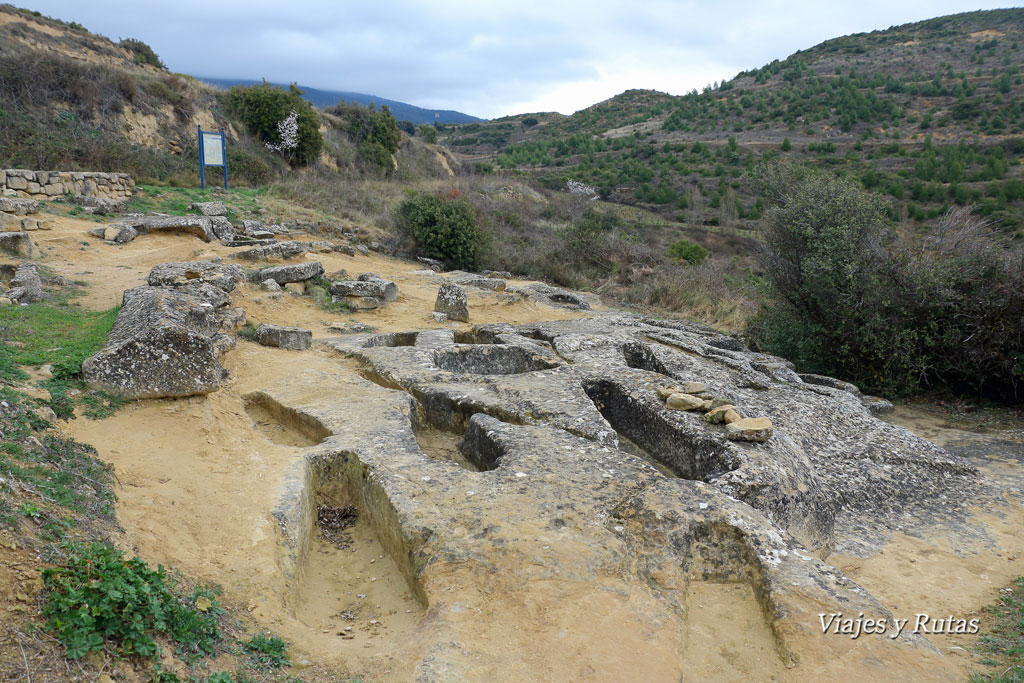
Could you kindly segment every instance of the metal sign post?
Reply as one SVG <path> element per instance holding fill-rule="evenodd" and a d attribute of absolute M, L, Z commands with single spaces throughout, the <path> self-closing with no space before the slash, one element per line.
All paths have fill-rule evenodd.
<path fill-rule="evenodd" d="M 199 146 L 201 188 L 205 190 L 205 166 L 218 166 L 223 168 L 224 190 L 228 190 L 228 178 L 226 162 L 226 141 L 223 127 L 219 132 L 203 131 L 201 126 L 197 126 Z"/>

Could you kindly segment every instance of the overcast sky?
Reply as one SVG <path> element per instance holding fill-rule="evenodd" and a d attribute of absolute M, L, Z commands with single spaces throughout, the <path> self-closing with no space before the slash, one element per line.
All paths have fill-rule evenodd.
<path fill-rule="evenodd" d="M 734 0 L 681 1 L 659 0 L 362 0 L 358 2 L 334 0 L 41 0 L 15 3 L 83 26 L 114 39 L 133 36 L 150 44 L 172 71 L 202 76 L 293 82 L 317 88 L 362 92 L 430 108 L 453 109 L 488 118 L 517 113 L 551 111 L 570 113 L 632 88 L 650 88 L 679 95 L 834 37 L 954 13 L 1007 5 L 977 0 L 766 0 L 761 2 Z"/>

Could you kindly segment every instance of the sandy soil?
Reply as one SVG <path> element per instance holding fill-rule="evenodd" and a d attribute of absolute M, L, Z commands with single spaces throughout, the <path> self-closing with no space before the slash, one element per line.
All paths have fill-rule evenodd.
<path fill-rule="evenodd" d="M 309 439 L 285 428 L 259 408 L 245 405 L 243 395 L 284 378 L 307 381 L 311 387 L 321 382 L 343 382 L 357 376 L 358 365 L 332 351 L 317 349 L 301 353 L 263 347 L 242 340 L 223 360 L 232 380 L 210 396 L 134 402 L 103 422 L 77 419 L 64 427 L 74 438 L 97 446 L 100 457 L 112 463 L 120 481 L 118 517 L 125 529 L 124 545 L 150 562 L 172 565 L 191 576 L 223 585 L 225 602 L 243 607 L 257 620 L 289 640 L 300 655 L 326 665 L 387 677 L 395 643 L 417 626 L 424 610 L 409 594 L 404 580 L 365 524 L 355 525 L 351 549 L 340 550 L 319 539 L 305 569 L 294 605 L 285 604 L 283 580 L 277 565 L 277 537 L 271 513 L 287 468 L 299 458 Z M 87 285 L 80 304 L 99 311 L 118 304 L 125 289 L 142 284 L 156 263 L 230 256 L 231 248 L 206 244 L 191 235 L 148 234 L 125 246 L 108 245 L 85 234 L 96 223 L 68 218 L 55 219 L 53 230 L 32 234 L 45 264 L 59 274 Z M 415 265 L 377 255 L 314 254 L 328 273 L 344 268 L 352 276 L 372 270 L 397 282 L 400 298 L 381 310 L 340 317 L 317 308 L 309 298 L 287 294 L 276 300 L 255 286 L 244 285 L 232 295 L 251 321 L 302 326 L 313 330 L 315 337 L 329 336 L 328 323 L 360 321 L 383 332 L 446 326 L 430 319 L 439 280 Z M 575 317 L 579 314 L 524 301 L 510 302 L 492 292 L 468 292 L 472 322 L 522 322 Z M 424 440 L 450 450 L 444 435 L 424 433 Z"/>
<path fill-rule="evenodd" d="M 318 539 L 293 603 L 287 603 L 277 557 L 276 526 L 270 514 L 287 468 L 299 458 L 309 439 L 288 430 L 259 408 L 246 407 L 243 395 L 284 379 L 309 385 L 350 382 L 360 370 L 355 361 L 318 347 L 302 353 L 266 348 L 241 340 L 223 361 L 232 378 L 222 389 L 205 397 L 135 402 L 104 421 L 74 420 L 63 427 L 75 438 L 97 447 L 100 457 L 112 463 L 120 480 L 118 516 L 125 529 L 124 545 L 150 562 L 174 565 L 186 574 L 223 585 L 225 602 L 246 609 L 256 621 L 292 642 L 293 659 L 356 672 L 371 680 L 397 680 L 392 672 L 406 670 L 400 643 L 412 637 L 424 612 L 365 524 L 355 525 L 351 546 L 342 550 Z M 968 552 L 941 538 L 918 538 L 900 534 L 870 559 L 835 556 L 830 560 L 904 617 L 919 612 L 973 616 L 1013 577 L 1023 573 L 1020 509 L 999 516 L 979 513 L 976 522 L 989 530 L 991 542 Z M 660 650 L 656 661 L 642 663 L 653 679 L 681 666 L 693 680 L 812 680 L 817 672 L 785 668 L 774 651 L 774 642 L 748 585 L 695 583 L 690 587 L 686 642 Z M 598 592 L 566 600 L 561 586 L 537 587 L 533 605 L 503 605 L 495 595 L 494 642 L 527 644 L 531 620 L 562 620 L 568 637 L 561 643 L 531 643 L 523 661 L 564 661 L 564 668 L 549 671 L 552 680 L 608 680 L 630 663 L 629 624 L 590 622 L 588 614 L 616 614 L 615 604 L 592 605 L 587 601 L 620 599 Z M 88 284 L 81 305 L 100 310 L 118 304 L 124 289 L 141 284 L 152 266 L 159 263 L 230 255 L 231 248 L 206 244 L 189 235 L 146 235 L 123 247 L 108 245 L 85 235 L 96 223 L 62 218 L 49 231 L 32 234 L 45 264 L 61 275 Z M 437 276 L 425 274 L 415 265 L 377 255 L 314 254 L 327 271 L 376 272 L 398 283 L 400 299 L 381 310 L 348 316 L 328 314 L 306 298 L 286 294 L 277 300 L 247 284 L 232 296 L 252 321 L 303 326 L 325 338 L 330 322 L 361 321 L 386 332 L 442 326 L 429 317 L 437 289 Z M 573 312 L 522 301 L 510 302 L 493 293 L 469 292 L 472 323 L 525 322 L 578 316 Z M 592 652 L 593 638 L 608 638 L 608 661 L 573 662 L 572 651 Z M 424 432 L 418 436 L 425 449 L 455 458 L 446 435 Z M 908 427 L 939 443 L 948 435 L 922 418 L 903 416 Z M 969 666 L 964 636 L 938 638 L 935 644 Z M 544 600 L 558 594 L 562 606 L 555 610 Z"/>

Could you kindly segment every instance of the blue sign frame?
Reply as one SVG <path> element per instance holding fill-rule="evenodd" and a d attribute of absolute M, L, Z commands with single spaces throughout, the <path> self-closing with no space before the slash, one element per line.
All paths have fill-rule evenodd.
<path fill-rule="evenodd" d="M 218 166 L 223 168 L 224 185 L 224 189 L 228 190 L 228 176 L 226 163 L 227 159 L 226 154 L 226 141 L 223 127 L 219 132 L 213 131 L 203 131 L 201 126 L 197 126 L 199 147 L 200 167 L 201 188 L 205 190 L 205 173 L 204 171 L 206 166 Z M 220 154 L 221 163 L 207 163 L 204 135 L 219 136 L 221 145 Z"/>

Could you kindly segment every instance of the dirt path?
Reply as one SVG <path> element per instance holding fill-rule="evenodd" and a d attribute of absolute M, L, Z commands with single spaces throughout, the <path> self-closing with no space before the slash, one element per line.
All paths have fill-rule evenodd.
<path fill-rule="evenodd" d="M 325 665 L 386 677 L 399 653 L 393 645 L 413 631 L 423 616 L 423 607 L 409 594 L 404 579 L 363 521 L 353 528 L 351 547 L 341 550 L 319 539 L 307 565 L 295 604 L 286 604 L 284 581 L 277 563 L 278 539 L 270 512 L 278 498 L 285 473 L 309 444 L 244 401 L 245 394 L 285 379 L 310 386 L 343 384 L 358 377 L 356 364 L 331 351 L 315 349 L 300 353 L 268 348 L 240 340 L 223 362 L 232 379 L 221 389 L 207 396 L 134 402 L 106 421 L 74 420 L 63 427 L 73 438 L 95 445 L 101 458 L 113 464 L 120 482 L 118 516 L 125 530 L 124 544 L 150 562 L 175 566 L 185 573 L 223 586 L 225 601 L 245 608 L 255 619 L 289 640 L 300 654 Z M 124 289 L 143 284 L 150 269 L 157 263 L 230 256 L 232 249 L 205 243 L 189 235 L 147 234 L 124 246 L 108 245 L 85 234 L 95 223 L 61 217 L 51 231 L 34 233 L 33 240 L 44 257 L 38 260 L 62 276 L 87 284 L 81 305 L 101 311 L 119 303 Z M 360 321 L 383 332 L 446 326 L 430 318 L 439 279 L 416 265 L 374 254 L 351 257 L 334 253 L 310 255 L 330 273 L 344 268 L 350 275 L 374 271 L 398 283 L 400 299 L 379 310 L 344 317 L 321 310 L 310 299 L 287 294 L 276 300 L 255 286 L 242 285 L 232 296 L 251 321 L 312 328 L 315 337 L 331 335 L 329 323 Z M 522 300 L 511 303 L 491 292 L 468 292 L 472 323 L 523 322 L 575 317 L 579 314 Z"/>

